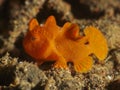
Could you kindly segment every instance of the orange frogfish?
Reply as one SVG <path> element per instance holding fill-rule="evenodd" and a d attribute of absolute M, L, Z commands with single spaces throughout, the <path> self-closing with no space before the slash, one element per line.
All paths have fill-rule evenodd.
<path fill-rule="evenodd" d="M 91 26 L 86 27 L 83 32 L 85 34 L 80 36 L 79 27 L 77 24 L 73 24 L 69 22 L 67 22 L 61 27 L 57 25 L 54 16 L 49 16 L 45 23 L 40 25 L 39 24 L 37 20 L 35 18 L 30 21 L 29 24 L 29 30 L 23 41 L 23 46 L 27 54 L 34 58 L 39 65 L 47 61 L 55 61 L 53 67 L 58 68 L 67 68 L 67 62 L 72 62 L 74 66 L 75 71 L 79 72 L 84 73 L 90 70 L 93 64 L 93 60 L 91 54 L 94 54 L 98 59 L 99 60 L 103 60 L 106 58 L 108 51 L 107 41 L 106 40 L 102 33 L 97 29 L 95 27 Z"/>

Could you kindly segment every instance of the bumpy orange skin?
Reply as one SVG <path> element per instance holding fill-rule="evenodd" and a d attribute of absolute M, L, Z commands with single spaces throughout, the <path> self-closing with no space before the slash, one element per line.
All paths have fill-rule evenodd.
<path fill-rule="evenodd" d="M 49 16 L 45 24 L 40 26 L 36 19 L 32 19 L 29 24 L 29 30 L 23 41 L 23 45 L 26 52 L 27 53 L 35 59 L 38 63 L 38 64 L 42 64 L 43 62 L 50 61 L 56 61 L 54 65 L 54 67 L 59 68 L 67 68 L 67 62 L 72 62 L 74 65 L 75 70 L 82 73 L 82 72 L 86 72 L 90 70 L 92 66 L 93 62 L 92 57 L 89 55 L 94 54 L 95 54 L 98 59 L 101 60 L 105 59 L 108 51 L 107 44 L 106 40 L 102 34 L 99 30 L 91 26 L 86 28 L 84 31 L 85 36 L 80 36 L 79 32 L 79 28 L 78 25 L 69 23 L 70 22 L 65 23 L 62 27 L 57 26 L 54 16 Z"/>

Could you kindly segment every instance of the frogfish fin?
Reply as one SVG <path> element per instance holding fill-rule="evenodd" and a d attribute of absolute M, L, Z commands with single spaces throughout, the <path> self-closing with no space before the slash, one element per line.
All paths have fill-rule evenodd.
<path fill-rule="evenodd" d="M 76 24 L 72 24 L 68 22 L 69 23 L 66 23 L 63 27 L 65 33 L 67 37 L 73 40 L 76 40 L 81 38 L 83 36 L 80 36 L 79 30 L 79 26 Z"/>
<path fill-rule="evenodd" d="M 37 20 L 38 19 L 33 18 L 29 23 L 29 30 L 31 31 L 37 26 L 39 26 L 39 24 Z"/>
<path fill-rule="evenodd" d="M 101 32 L 99 32 L 101 31 L 96 28 L 92 26 L 88 26 L 90 27 L 86 27 L 84 30 L 84 33 L 87 38 L 88 38 L 88 44 L 90 45 L 92 52 L 99 60 L 103 60 L 107 57 L 108 51 L 108 49 L 107 42 L 104 36 Z"/>
<path fill-rule="evenodd" d="M 54 15 L 53 17 L 52 15 L 48 17 L 45 23 L 45 26 L 51 28 L 51 26 L 56 25 L 56 21 Z"/>

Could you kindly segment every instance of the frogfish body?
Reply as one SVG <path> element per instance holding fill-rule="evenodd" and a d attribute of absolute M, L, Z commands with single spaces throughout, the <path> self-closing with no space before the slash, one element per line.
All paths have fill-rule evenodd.
<path fill-rule="evenodd" d="M 91 54 L 94 54 L 99 60 L 103 60 L 106 58 L 108 51 L 107 41 L 106 40 L 102 33 L 99 30 L 92 26 L 86 27 L 84 30 L 84 36 L 80 35 L 79 28 L 80 27 L 76 24 L 73 24 L 69 22 L 67 22 L 61 27 L 57 25 L 54 16 L 49 16 L 44 25 L 39 25 L 38 21 L 36 19 L 32 19 L 29 23 L 29 30 L 26 35 L 23 41 L 23 46 L 26 52 L 27 53 L 36 60 L 36 61 L 39 65 L 47 61 L 55 61 L 54 67 L 57 68 L 67 68 L 67 62 L 72 62 L 74 65 L 74 69 L 79 72 L 84 73 L 90 70 L 93 64 L 93 60 L 91 56 Z"/>

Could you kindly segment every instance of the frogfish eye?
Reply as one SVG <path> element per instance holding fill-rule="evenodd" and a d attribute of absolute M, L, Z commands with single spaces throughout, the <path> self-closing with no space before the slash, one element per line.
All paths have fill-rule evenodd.
<path fill-rule="evenodd" d="M 37 37 L 31 37 L 31 39 L 33 42 L 36 38 Z"/>

